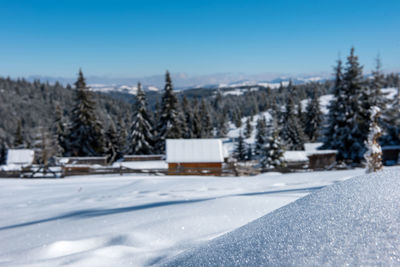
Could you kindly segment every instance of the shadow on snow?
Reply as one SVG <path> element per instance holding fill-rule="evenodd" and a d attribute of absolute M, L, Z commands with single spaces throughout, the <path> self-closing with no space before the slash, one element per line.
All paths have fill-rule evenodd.
<path fill-rule="evenodd" d="M 267 195 L 271 194 L 290 193 L 302 193 L 311 192 L 322 188 L 325 186 L 318 186 L 316 187 L 312 187 L 292 189 L 279 190 L 234 194 L 216 197 L 196 199 L 190 200 L 181 200 L 158 202 L 126 207 L 107 209 L 89 209 L 70 212 L 61 215 L 39 220 L 32 221 L 23 223 L 0 227 L 0 231 L 28 226 L 53 221 L 65 219 L 76 219 L 89 218 L 123 213 L 160 207 L 201 202 L 232 197 L 245 196 Z"/>

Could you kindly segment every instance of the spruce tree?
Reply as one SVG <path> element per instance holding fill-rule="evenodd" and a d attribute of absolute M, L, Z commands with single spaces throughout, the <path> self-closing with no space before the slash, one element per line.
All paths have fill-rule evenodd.
<path fill-rule="evenodd" d="M 284 155 L 284 146 L 281 140 L 277 124 L 277 121 L 274 117 L 272 120 L 270 133 L 263 147 L 262 153 L 260 159 L 261 166 L 263 169 L 278 168 L 285 166 Z"/>
<path fill-rule="evenodd" d="M 227 137 L 226 136 L 229 130 L 229 124 L 228 117 L 227 113 L 223 113 L 218 116 L 218 122 L 216 132 L 216 137 L 221 138 Z"/>
<path fill-rule="evenodd" d="M 55 111 L 54 131 L 57 147 L 57 155 L 62 156 L 66 152 L 68 148 L 67 141 L 67 136 L 68 136 L 66 124 L 64 120 L 63 113 L 61 107 L 57 104 Z"/>
<path fill-rule="evenodd" d="M 2 138 L 0 138 L 0 165 L 6 164 L 7 151 L 8 149 L 7 145 L 4 139 Z"/>
<path fill-rule="evenodd" d="M 339 142 L 339 137 L 341 136 L 341 132 L 346 123 L 345 112 L 346 112 L 344 100 L 345 98 L 345 93 L 343 88 L 343 84 L 342 61 L 339 59 L 335 68 L 335 80 L 334 85 L 332 89 L 333 93 L 333 98 L 328 107 L 329 112 L 328 115 L 328 120 L 326 129 L 324 131 L 324 143 L 323 148 L 328 149 L 338 149 L 341 145 Z"/>
<path fill-rule="evenodd" d="M 247 152 L 248 152 L 246 148 L 246 143 L 244 142 L 244 138 L 241 131 L 240 130 L 239 136 L 237 140 L 237 143 L 235 148 L 234 155 L 237 160 L 242 161 L 246 160 Z"/>
<path fill-rule="evenodd" d="M 161 110 L 159 116 L 159 122 L 156 129 L 157 133 L 156 144 L 156 148 L 159 153 L 165 153 L 165 141 L 167 138 L 174 139 L 183 138 L 183 133 L 181 127 L 181 122 L 179 121 L 178 106 L 178 102 L 176 97 L 174 93 L 171 78 L 169 73 L 167 70 L 166 75 L 166 83 L 163 96 L 162 95 Z"/>
<path fill-rule="evenodd" d="M 245 126 L 245 130 L 244 134 L 245 138 L 250 138 L 253 130 L 253 125 L 252 127 L 250 118 L 247 118 Z"/>
<path fill-rule="evenodd" d="M 72 111 L 72 116 L 71 120 L 72 122 L 68 144 L 69 149 L 65 154 L 72 156 L 98 156 L 103 154 L 104 150 L 104 134 L 102 124 L 98 118 L 96 112 L 97 112 L 93 94 L 86 85 L 85 79 L 81 70 L 80 69 L 78 78 L 75 84 L 76 89 L 75 105 Z"/>
<path fill-rule="evenodd" d="M 118 143 L 118 150 L 121 154 L 121 156 L 122 156 L 127 153 L 128 149 L 129 151 L 128 142 L 128 131 L 126 127 L 126 123 L 124 121 L 121 116 L 120 116 L 117 123 L 117 127 Z"/>
<path fill-rule="evenodd" d="M 255 155 L 259 156 L 263 155 L 264 147 L 267 141 L 267 131 L 266 126 L 267 128 L 265 116 L 261 116 L 257 121 L 256 127 L 255 146 L 255 152 L 254 150 Z"/>
<path fill-rule="evenodd" d="M 400 145 L 400 82 L 397 89 L 397 93 L 394 98 L 390 101 L 390 103 L 389 107 L 384 114 L 383 119 L 383 124 L 385 128 L 385 134 L 382 138 L 382 141 L 384 145 Z"/>
<path fill-rule="evenodd" d="M 358 62 L 358 58 L 354 53 L 354 48 L 351 48 L 350 54 L 347 60 L 345 72 L 343 76 L 343 88 L 345 96 L 344 100 L 345 112 L 340 116 L 344 116 L 345 125 L 340 130 L 341 132 L 338 138 L 339 147 L 338 148 L 338 159 L 341 160 L 350 161 L 356 163 L 360 163 L 363 158 L 365 150 L 365 142 L 367 138 L 367 131 L 364 130 L 368 128 L 368 110 L 365 110 L 365 103 L 363 103 L 363 94 L 366 88 L 363 79 L 362 68 Z"/>
<path fill-rule="evenodd" d="M 186 126 L 184 133 L 184 138 L 193 138 L 193 109 L 185 95 L 182 99 L 182 103 L 181 104 L 185 122 Z"/>
<path fill-rule="evenodd" d="M 295 108 L 293 92 L 294 92 L 290 82 L 288 90 L 288 94 L 286 104 L 286 109 L 283 115 L 283 125 L 281 133 L 281 136 L 285 143 L 287 148 L 290 150 L 304 150 L 304 133 L 299 121 L 297 115 L 294 110 Z"/>
<path fill-rule="evenodd" d="M 317 87 L 314 87 L 314 91 L 312 96 L 311 101 L 308 102 L 307 108 L 305 116 L 305 133 L 308 137 L 311 142 L 315 142 L 318 139 L 319 135 L 319 131 L 322 124 L 322 113 L 320 109 L 320 105 L 319 103 Z"/>
<path fill-rule="evenodd" d="M 117 135 L 114 123 L 110 120 L 110 125 L 106 132 L 105 137 L 105 144 L 106 142 L 105 149 L 105 154 L 107 158 L 107 162 L 110 163 L 114 162 L 117 159 L 122 156 L 120 155 L 118 144 L 118 135 Z"/>
<path fill-rule="evenodd" d="M 132 123 L 130 128 L 129 143 L 129 153 L 136 155 L 145 155 L 153 153 L 153 142 L 152 127 L 150 119 L 148 114 L 147 107 L 146 97 L 145 93 L 142 89 L 140 83 L 138 83 L 138 88 L 136 97 L 136 101 L 134 107 Z"/>
<path fill-rule="evenodd" d="M 208 138 L 212 137 L 213 134 L 212 133 L 213 130 L 211 118 L 208 109 L 209 111 L 209 108 L 204 99 L 202 99 L 200 107 L 201 124 L 202 132 L 201 137 L 204 138 Z"/>
<path fill-rule="evenodd" d="M 17 127 L 14 139 L 14 148 L 23 148 L 25 146 L 24 143 L 24 139 L 22 131 L 22 122 L 23 121 L 19 120 L 18 121 Z"/>

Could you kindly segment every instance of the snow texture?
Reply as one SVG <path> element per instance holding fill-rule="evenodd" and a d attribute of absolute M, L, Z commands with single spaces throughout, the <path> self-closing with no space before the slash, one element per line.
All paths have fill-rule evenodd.
<path fill-rule="evenodd" d="M 7 155 L 7 165 L 14 165 L 12 164 L 21 165 L 30 165 L 33 163 L 34 157 L 34 151 L 29 149 L 9 149 Z"/>
<path fill-rule="evenodd" d="M 400 266 L 400 219 L 399 215 L 400 193 L 400 171 L 396 171 L 386 171 L 354 178 L 325 188 L 258 219 L 253 222 L 197 248 L 183 253 L 163 266 L 350 266 Z"/>
<path fill-rule="evenodd" d="M 219 163 L 224 161 L 224 156 L 225 152 L 220 139 L 166 139 L 166 161 L 169 163 L 182 163 L 205 162 L 209 163 L 211 162 L 215 162 Z"/>
<path fill-rule="evenodd" d="M 223 234 L 229 232 L 295 200 L 332 183 L 345 180 L 364 173 L 364 169 L 352 170 L 298 173 L 287 174 L 269 173 L 251 177 L 228 177 L 180 176 L 112 175 L 76 176 L 63 179 L 0 179 L 0 266 L 33 266 L 37 267 L 72 266 L 151 266 Z"/>

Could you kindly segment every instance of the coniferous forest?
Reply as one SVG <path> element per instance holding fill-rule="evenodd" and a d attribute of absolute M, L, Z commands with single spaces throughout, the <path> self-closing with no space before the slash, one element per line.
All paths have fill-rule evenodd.
<path fill-rule="evenodd" d="M 139 84 L 136 96 L 115 97 L 114 95 L 94 92 L 88 88 L 83 71 L 79 71 L 75 84 L 63 86 L 59 83 L 51 84 L 37 80 L 32 82 L 21 79 L 0 78 L 0 158 L 4 161 L 6 148 L 33 148 L 45 138 L 50 155 L 65 156 L 96 156 L 105 155 L 111 163 L 125 154 L 161 154 L 165 152 L 165 138 L 223 138 L 227 135 L 230 122 L 239 128 L 244 123 L 244 130 L 238 138 L 234 156 L 240 160 L 259 159 L 262 166 L 280 166 L 279 160 L 284 150 L 303 150 L 305 142 L 323 142 L 325 148 L 338 150 L 337 159 L 342 162 L 358 164 L 363 160 L 371 117 L 370 111 L 374 107 L 379 107 L 382 112 L 377 122 L 384 130 L 378 142 L 384 145 L 400 145 L 400 112 L 399 93 L 390 99 L 382 93 L 381 88 L 400 88 L 400 79 L 398 74 L 382 74 L 380 59 L 377 59 L 375 70 L 370 74 L 364 72 L 353 47 L 345 61 L 338 60 L 333 72 L 333 79 L 320 82 L 311 82 L 304 84 L 289 84 L 276 89 L 260 86 L 242 87 L 246 92 L 241 95 L 224 94 L 224 89 L 197 88 L 176 92 L 169 72 L 165 76 L 165 88 L 160 92 L 144 92 Z M 331 93 L 333 98 L 328 107 L 330 113 L 323 115 L 318 98 Z M 272 120 L 259 119 L 254 129 L 248 119 L 266 110 L 272 116 Z M 242 140 L 249 137 L 254 130 L 256 136 L 254 147 L 248 145 Z M 305 108 L 300 105 L 300 100 L 307 100 Z M 241 122 L 243 117 L 248 117 L 247 121 Z"/>

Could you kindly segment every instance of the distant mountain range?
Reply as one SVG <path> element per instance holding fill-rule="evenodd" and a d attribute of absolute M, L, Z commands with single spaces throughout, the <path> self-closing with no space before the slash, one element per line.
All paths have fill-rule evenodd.
<path fill-rule="evenodd" d="M 291 79 L 294 84 L 300 84 L 312 81 L 322 81 L 330 78 L 331 74 L 325 73 L 311 74 L 303 74 L 293 75 L 278 73 L 270 73 L 251 75 L 236 73 L 221 73 L 206 75 L 191 75 L 183 73 L 173 73 L 171 74 L 175 90 L 182 90 L 194 88 L 208 88 L 212 89 L 221 88 L 235 88 L 243 86 L 268 86 L 272 88 L 277 88 L 281 84 L 286 85 Z M 135 94 L 137 89 L 137 83 L 141 82 L 145 91 L 158 91 L 164 87 L 165 79 L 164 74 L 144 77 L 134 78 L 117 78 L 97 76 L 87 76 L 87 83 L 93 90 L 103 92 L 117 92 Z M 39 76 L 31 76 L 27 78 L 30 81 L 38 79 L 52 83 L 59 82 L 65 85 L 74 83 L 76 78 L 53 77 Z"/>

